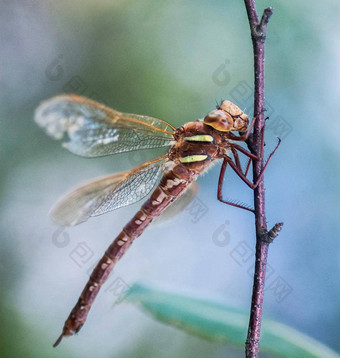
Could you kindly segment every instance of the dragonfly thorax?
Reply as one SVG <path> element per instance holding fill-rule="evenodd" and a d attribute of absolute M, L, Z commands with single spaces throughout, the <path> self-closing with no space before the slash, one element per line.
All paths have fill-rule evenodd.
<path fill-rule="evenodd" d="M 176 130 L 174 134 L 175 143 L 169 151 L 168 158 L 177 164 L 181 164 L 190 169 L 196 172 L 201 172 L 215 160 L 221 157 L 229 145 L 225 134 L 216 130 L 212 127 L 207 125 L 202 121 L 198 120 L 199 121 L 189 122 Z"/>

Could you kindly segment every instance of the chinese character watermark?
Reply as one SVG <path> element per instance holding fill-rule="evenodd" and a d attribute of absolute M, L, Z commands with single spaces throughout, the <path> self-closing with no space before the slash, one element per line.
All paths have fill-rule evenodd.
<path fill-rule="evenodd" d="M 86 242 L 79 242 L 75 247 L 70 253 L 69 256 L 73 262 L 75 262 L 78 267 L 81 267 L 88 263 L 94 255 L 94 253 L 90 247 L 88 246 Z"/>
<path fill-rule="evenodd" d="M 247 243 L 246 241 L 241 241 L 231 250 L 230 255 L 233 260 L 239 265 L 242 266 L 246 263 L 254 256 L 255 252 Z"/>
<path fill-rule="evenodd" d="M 185 209 L 185 211 L 188 211 L 190 216 L 191 216 L 191 220 L 193 223 L 197 223 L 208 211 L 208 208 L 199 198 L 195 197 Z"/>
<path fill-rule="evenodd" d="M 249 114 L 253 113 L 254 106 L 253 101 L 254 95 L 254 91 L 247 81 L 244 80 L 240 81 L 229 91 L 228 98 L 237 104 L 241 108 L 247 108 L 247 113 Z M 293 130 L 292 126 L 283 116 L 276 113 L 274 109 L 266 99 L 264 105 L 266 110 L 265 115 L 270 118 L 267 123 L 267 127 L 274 135 L 279 137 L 282 140 L 286 138 Z M 231 81 L 231 74 L 227 67 L 229 66 L 231 60 L 227 59 L 215 69 L 212 75 L 212 79 L 213 83 L 220 87 L 229 85 Z"/>
<path fill-rule="evenodd" d="M 219 247 L 224 247 L 228 249 L 231 259 L 239 266 L 247 268 L 247 273 L 251 278 L 254 273 L 254 266 L 255 250 L 244 240 L 232 244 L 231 236 L 227 228 L 229 221 L 226 221 L 216 229 L 212 234 L 212 240 L 215 245 Z M 288 283 L 282 276 L 276 274 L 275 270 L 271 265 L 267 264 L 266 275 L 266 282 L 265 291 L 271 293 L 275 298 L 277 303 L 281 303 L 293 292 L 293 288 Z"/>
<path fill-rule="evenodd" d="M 118 304 L 122 302 L 126 297 L 130 287 L 121 277 L 116 277 L 113 281 L 105 290 L 105 292 L 110 293 L 114 298 L 114 304 Z"/>

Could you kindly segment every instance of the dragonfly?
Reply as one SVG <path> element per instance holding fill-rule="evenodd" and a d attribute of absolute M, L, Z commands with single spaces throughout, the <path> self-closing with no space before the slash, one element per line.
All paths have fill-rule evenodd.
<path fill-rule="evenodd" d="M 221 202 L 253 212 L 254 210 L 248 206 L 223 199 L 223 180 L 228 164 L 240 178 L 252 189 L 257 187 L 270 160 L 279 145 L 279 142 L 268 158 L 257 181 L 253 183 L 247 177 L 251 162 L 263 160 L 263 149 L 258 157 L 237 143 L 247 141 L 251 134 L 255 119 L 249 124 L 249 117 L 237 106 L 226 99 L 202 119 L 189 122 L 177 128 L 162 120 L 147 116 L 120 112 L 80 95 L 66 94 L 54 97 L 41 103 L 35 113 L 35 121 L 50 136 L 57 140 L 65 139 L 62 146 L 74 154 L 86 157 L 97 157 L 144 149 L 168 147 L 166 155 L 144 163 L 131 170 L 95 179 L 61 198 L 50 212 L 54 223 L 63 226 L 72 226 L 84 222 L 88 219 L 137 202 L 145 197 L 154 189 L 150 196 L 135 215 L 124 227 L 96 265 L 76 304 L 65 322 L 61 335 L 54 344 L 54 348 L 60 343 L 63 337 L 71 336 L 79 331 L 85 322 L 92 305 L 101 287 L 105 282 L 117 262 L 151 222 L 162 214 L 166 208 L 182 195 L 199 176 L 219 160 L 223 160 L 218 182 L 217 197 Z M 239 153 L 244 154 L 248 160 L 245 171 L 241 166 Z"/>

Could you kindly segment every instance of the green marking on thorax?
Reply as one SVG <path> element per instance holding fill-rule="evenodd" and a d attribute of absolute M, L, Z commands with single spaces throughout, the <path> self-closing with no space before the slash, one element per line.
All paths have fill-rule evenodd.
<path fill-rule="evenodd" d="M 189 137 L 187 137 L 183 138 L 187 141 L 191 141 L 208 142 L 213 142 L 214 138 L 212 136 L 208 135 L 196 135 Z"/>
<path fill-rule="evenodd" d="M 183 157 L 179 159 L 181 163 L 190 163 L 197 162 L 205 160 L 208 156 L 206 155 L 190 155 L 192 156 Z"/>

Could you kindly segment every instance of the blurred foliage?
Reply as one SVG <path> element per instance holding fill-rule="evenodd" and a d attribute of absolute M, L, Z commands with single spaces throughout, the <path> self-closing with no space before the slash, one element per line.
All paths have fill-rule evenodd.
<path fill-rule="evenodd" d="M 143 310 L 156 319 L 167 324 L 181 329 L 189 333 L 206 339 L 243 347 L 245 342 L 249 315 L 235 308 L 224 305 L 220 303 L 158 289 L 141 283 L 136 283 L 125 293 L 125 299 L 129 302 L 135 303 Z M 291 328 L 280 323 L 264 319 L 262 323 L 261 332 L 261 351 L 266 350 L 278 356 L 285 357 L 300 358 L 298 357 L 312 358 L 322 357 L 325 358 L 336 358 L 338 355 L 320 343 Z"/>

